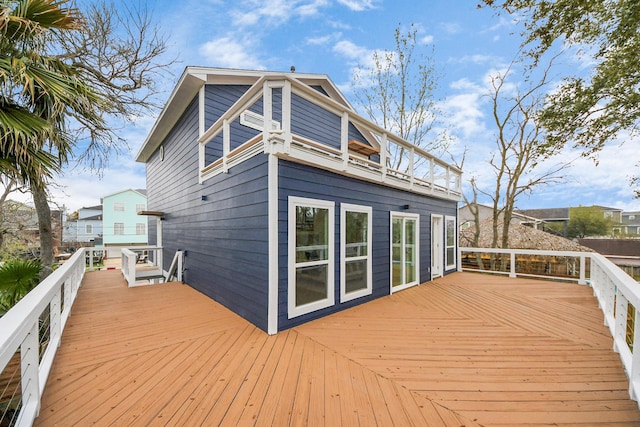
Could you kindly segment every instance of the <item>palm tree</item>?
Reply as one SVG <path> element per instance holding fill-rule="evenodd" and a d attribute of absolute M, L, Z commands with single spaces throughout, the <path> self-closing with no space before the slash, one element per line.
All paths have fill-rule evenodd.
<path fill-rule="evenodd" d="M 86 85 L 77 78 L 77 72 L 75 68 L 62 62 L 55 56 L 48 54 L 48 44 L 56 33 L 76 30 L 82 23 L 78 9 L 62 7 L 65 1 L 53 0 L 0 0 L 0 159 L 0 171 L 35 186 L 43 186 L 52 173 L 58 170 L 69 154 L 72 144 L 65 131 L 65 121 L 69 115 L 83 116 L 91 120 L 102 121 L 95 113 L 92 106 L 100 102 L 100 98 Z"/>
<path fill-rule="evenodd" d="M 0 267 L 0 317 L 6 312 L 38 284 L 40 268 L 40 262 L 36 260 L 23 260 L 17 259 L 6 263 Z"/>

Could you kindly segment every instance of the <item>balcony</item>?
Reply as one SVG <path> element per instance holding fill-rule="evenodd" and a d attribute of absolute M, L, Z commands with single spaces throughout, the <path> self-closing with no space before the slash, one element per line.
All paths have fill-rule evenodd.
<path fill-rule="evenodd" d="M 365 119 L 346 107 L 293 78 L 278 80 L 265 75 L 256 83 L 228 110 L 217 121 L 201 134 L 199 141 L 200 183 L 258 154 L 266 153 L 275 155 L 279 158 L 307 164 L 348 176 L 404 190 L 456 201 L 461 200 L 461 170 Z M 292 121 L 314 123 L 314 117 L 298 117 L 300 107 L 294 108 L 292 101 L 294 97 L 307 108 L 328 115 L 326 129 L 331 128 L 334 132 L 320 129 L 313 135 L 305 133 L 304 126 L 293 126 Z M 246 123 L 248 112 L 255 135 L 244 142 L 236 142 L 246 131 L 239 132 L 237 123 Z M 361 136 L 370 143 L 349 138 L 351 129 L 357 129 Z M 248 110 L 258 102 L 262 102 L 262 115 Z M 215 144 L 216 155 L 210 157 L 208 149 Z M 232 148 L 232 140 L 238 145 Z"/>
<path fill-rule="evenodd" d="M 584 277 L 591 287 L 570 282 L 459 272 L 271 336 L 186 285 L 175 283 L 129 288 L 120 270 L 86 272 L 71 311 L 71 291 L 64 290 L 60 299 L 47 299 L 46 287 L 39 290 L 43 303 L 34 308 L 35 319 L 42 319 L 42 304 L 52 306 L 51 313 L 72 313 L 61 336 L 53 332 L 39 364 L 29 344 L 35 337 L 21 332 L 29 322 L 16 322 L 8 340 L 5 318 L 0 319 L 0 366 L 6 366 L 22 342 L 21 357 L 29 363 L 22 369 L 23 401 L 17 425 L 29 425 L 29 410 L 37 425 L 111 424 L 116 425 L 320 424 L 329 425 L 506 425 L 531 424 L 639 425 L 640 413 L 636 400 L 636 356 L 627 337 L 636 339 L 635 316 L 628 315 L 639 294 L 631 279 L 613 269 L 596 255 L 583 254 L 589 274 L 577 272 L 575 283 Z M 49 358 L 47 348 L 59 348 L 47 374 L 34 375 Z M 27 394 L 34 385 L 43 399 Z M 25 328 L 38 336 L 35 323 Z M 65 284 L 76 279 L 66 274 Z M 62 299 L 62 310 L 54 305 Z"/>

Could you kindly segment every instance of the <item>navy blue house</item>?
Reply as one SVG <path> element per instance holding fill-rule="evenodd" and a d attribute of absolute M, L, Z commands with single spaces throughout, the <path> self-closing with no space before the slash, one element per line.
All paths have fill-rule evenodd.
<path fill-rule="evenodd" d="M 148 210 L 161 212 L 164 270 L 177 250 L 185 250 L 184 281 L 271 334 L 352 306 L 425 282 L 457 269 L 457 203 L 461 196 L 461 171 L 358 115 L 326 75 L 187 67 L 136 158 L 146 164 Z M 149 222 L 149 236 L 155 236 L 155 222 Z"/>

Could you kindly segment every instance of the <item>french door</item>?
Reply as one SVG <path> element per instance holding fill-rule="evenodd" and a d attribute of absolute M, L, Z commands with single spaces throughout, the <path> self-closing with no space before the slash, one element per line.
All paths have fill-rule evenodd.
<path fill-rule="evenodd" d="M 419 215 L 406 213 L 391 212 L 391 251 L 390 255 L 391 263 L 391 293 L 410 287 L 419 283 Z"/>

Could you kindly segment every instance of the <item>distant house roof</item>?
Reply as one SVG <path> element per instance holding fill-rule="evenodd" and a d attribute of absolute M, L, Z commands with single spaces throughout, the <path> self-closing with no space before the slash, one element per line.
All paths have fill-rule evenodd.
<path fill-rule="evenodd" d="M 146 190 L 147 189 L 126 189 L 124 190 L 123 190 L 106 195 L 101 197 L 101 203 L 102 201 L 102 200 L 108 197 L 111 197 L 115 195 L 129 191 L 132 191 L 138 193 L 146 198 L 147 197 Z"/>
<path fill-rule="evenodd" d="M 474 205 L 478 207 L 480 221 L 492 216 L 493 212 L 493 208 L 489 206 L 477 203 L 473 204 L 466 204 L 459 208 L 459 216 L 461 222 L 466 221 L 474 221 L 473 215 L 470 209 L 470 205 Z M 524 214 L 520 211 L 515 211 L 517 212 L 513 212 L 512 220 L 516 220 L 522 223 L 531 223 L 535 224 L 545 222 L 539 218 L 534 217 Z"/>
<path fill-rule="evenodd" d="M 565 238 L 561 237 L 530 227 L 518 224 L 511 223 L 509 230 L 509 247 L 515 249 L 526 249 L 543 250 L 566 251 L 594 252 L 593 250 Z M 480 236 L 479 247 L 490 247 L 492 238 L 492 218 L 480 222 Z M 473 238 L 475 226 L 460 232 L 459 243 L 461 247 L 473 247 Z"/>
<path fill-rule="evenodd" d="M 297 80 L 311 87 L 319 87 L 319 92 L 327 96 L 335 101 L 353 109 L 351 105 L 327 75 L 321 74 L 243 70 L 206 67 L 185 67 L 185 69 L 162 111 L 136 156 L 136 162 L 146 162 L 152 154 L 160 145 L 168 133 L 197 94 L 201 87 L 207 84 L 235 84 L 254 85 L 262 79 L 273 78 L 288 80 Z"/>
<path fill-rule="evenodd" d="M 82 207 L 81 210 L 102 210 L 102 205 L 93 205 L 95 206 L 86 207 Z"/>
<path fill-rule="evenodd" d="M 79 221 L 93 221 L 102 220 L 102 214 L 98 214 L 100 215 L 96 215 L 83 218 L 79 219 Z"/>
<path fill-rule="evenodd" d="M 550 221 L 555 220 L 569 220 L 569 215 L 570 209 L 568 206 L 563 208 L 553 208 L 537 209 L 517 210 L 518 213 L 539 219 Z"/>

